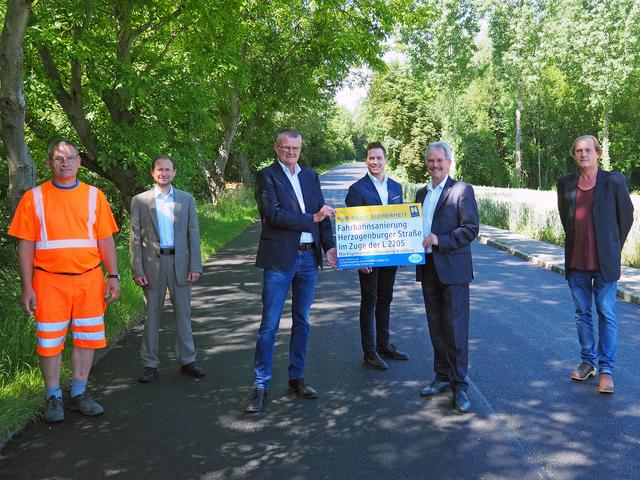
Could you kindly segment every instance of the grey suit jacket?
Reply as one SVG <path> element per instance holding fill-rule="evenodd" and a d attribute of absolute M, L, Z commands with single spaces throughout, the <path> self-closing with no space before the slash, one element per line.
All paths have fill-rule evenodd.
<path fill-rule="evenodd" d="M 132 200 L 131 210 L 130 245 L 130 254 L 133 276 L 146 276 L 151 288 L 155 287 L 160 274 L 160 245 L 154 189 L 136 195 Z M 180 190 L 173 188 L 175 199 L 174 216 L 175 267 L 177 284 L 183 286 L 188 284 L 187 279 L 188 272 L 202 272 L 202 266 L 200 246 L 199 226 L 195 210 L 195 201 L 189 193 Z"/>
<path fill-rule="evenodd" d="M 617 281 L 620 277 L 621 251 L 633 222 L 633 206 L 629 193 L 626 177 L 617 172 L 610 172 L 598 169 L 593 207 L 592 211 L 596 238 L 596 246 L 600 267 L 600 271 L 605 282 Z M 568 274 L 573 249 L 576 200 L 576 194 L 578 186 L 579 173 L 575 172 L 560 177 L 557 183 L 558 207 L 559 213 L 565 233 L 565 275 Z"/>

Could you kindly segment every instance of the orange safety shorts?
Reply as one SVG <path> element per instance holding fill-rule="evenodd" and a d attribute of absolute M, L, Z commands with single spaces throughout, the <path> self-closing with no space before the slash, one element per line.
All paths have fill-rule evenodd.
<path fill-rule="evenodd" d="M 37 303 L 35 315 L 38 354 L 42 356 L 55 356 L 61 353 L 64 348 L 68 325 L 70 321 L 74 346 L 91 349 L 96 349 L 106 347 L 104 316 L 106 306 L 104 298 L 105 283 L 101 267 L 79 275 L 68 275 L 51 273 L 36 269 L 34 275 L 32 284 L 36 294 Z"/>

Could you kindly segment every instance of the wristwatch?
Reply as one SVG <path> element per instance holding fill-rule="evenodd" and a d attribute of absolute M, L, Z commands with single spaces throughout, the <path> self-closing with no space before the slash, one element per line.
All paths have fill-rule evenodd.
<path fill-rule="evenodd" d="M 116 280 L 120 281 L 120 275 L 118 274 L 110 274 L 109 273 L 108 278 L 112 279 L 110 278 L 118 279 Z"/>

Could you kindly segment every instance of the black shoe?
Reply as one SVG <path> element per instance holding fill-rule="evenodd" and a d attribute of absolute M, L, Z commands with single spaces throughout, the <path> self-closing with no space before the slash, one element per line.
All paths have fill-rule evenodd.
<path fill-rule="evenodd" d="M 405 353 L 398 350 L 393 344 L 389 344 L 388 346 L 384 347 L 379 347 L 376 349 L 377 353 L 389 359 L 396 360 L 409 360 L 409 355 Z"/>
<path fill-rule="evenodd" d="M 264 407 L 264 401 L 267 394 L 266 389 L 259 387 L 255 387 L 250 398 L 247 401 L 245 405 L 245 412 L 250 413 L 256 413 L 262 411 Z"/>
<path fill-rule="evenodd" d="M 430 396 L 435 395 L 449 388 L 450 386 L 449 382 L 436 379 L 434 379 L 430 384 L 422 389 L 420 393 L 421 396 Z"/>
<path fill-rule="evenodd" d="M 205 376 L 205 372 L 196 362 L 192 362 L 181 366 L 181 372 L 185 374 L 195 378 L 199 378 Z"/>
<path fill-rule="evenodd" d="M 388 368 L 388 364 L 375 352 L 366 352 L 363 359 L 364 363 L 369 366 L 374 368 L 383 370 Z"/>
<path fill-rule="evenodd" d="M 471 409 L 471 404 L 465 391 L 459 389 L 454 392 L 453 399 L 453 406 L 455 410 L 461 413 L 466 413 Z"/>
<path fill-rule="evenodd" d="M 139 380 L 140 383 L 148 383 L 153 381 L 156 380 L 157 374 L 157 369 L 153 367 L 144 367 L 143 373 Z"/>
<path fill-rule="evenodd" d="M 295 379 L 289 379 L 289 385 L 290 389 L 297 393 L 301 397 L 305 399 L 316 399 L 318 395 L 315 389 L 305 383 L 304 378 L 300 377 Z"/>

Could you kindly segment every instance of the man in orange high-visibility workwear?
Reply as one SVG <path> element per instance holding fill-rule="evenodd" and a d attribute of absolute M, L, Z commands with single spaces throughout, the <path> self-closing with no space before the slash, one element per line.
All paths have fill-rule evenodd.
<path fill-rule="evenodd" d="M 22 283 L 21 306 L 27 314 L 35 316 L 40 367 L 46 388 L 44 417 L 47 422 L 58 422 L 64 420 L 64 414 L 60 378 L 61 356 L 69 323 L 73 337 L 71 398 L 68 404 L 69 409 L 89 416 L 102 415 L 103 409 L 85 390 L 96 349 L 106 347 L 104 319 L 106 305 L 120 296 L 119 276 L 113 234 L 118 230 L 109 205 L 103 193 L 95 187 L 79 182 L 76 177 L 81 160 L 76 147 L 68 141 L 60 140 L 49 145 L 46 161 L 53 174 L 53 179 L 25 193 L 19 204 L 7 234 L 19 239 L 19 264 Z M 108 272 L 108 279 L 105 284 L 101 261 Z"/>

